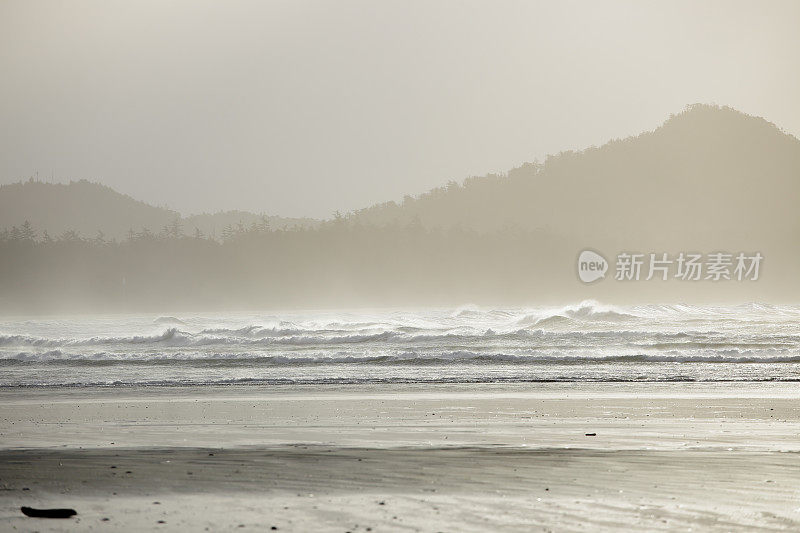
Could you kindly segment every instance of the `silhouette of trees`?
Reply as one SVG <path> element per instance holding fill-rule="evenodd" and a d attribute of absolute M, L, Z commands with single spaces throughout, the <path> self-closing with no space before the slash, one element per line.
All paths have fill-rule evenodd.
<path fill-rule="evenodd" d="M 35 229 L 29 226 L 0 233 L 0 302 L 21 312 L 28 310 L 64 311 L 141 310 L 180 306 L 200 308 L 209 306 L 270 307 L 438 302 L 458 293 L 458 299 L 516 293 L 521 282 L 541 268 L 535 257 L 554 244 L 524 232 L 511 236 L 480 234 L 468 229 L 428 230 L 417 219 L 406 225 L 396 223 L 381 227 L 364 225 L 343 215 L 316 228 L 269 229 L 269 220 L 227 227 L 220 242 L 197 231 L 191 239 L 175 228 L 155 234 L 148 229 L 130 230 L 123 241 L 115 241 L 100 234 L 88 240 L 71 229 L 55 239 L 28 239 Z"/>
<path fill-rule="evenodd" d="M 175 217 L 170 224 L 163 227 L 162 233 L 165 237 L 170 238 L 180 238 L 184 236 L 183 232 L 183 228 L 180 217 Z"/>
<path fill-rule="evenodd" d="M 36 232 L 33 230 L 32 226 L 27 219 L 23 224 L 19 230 L 19 239 L 26 241 L 31 241 L 35 240 L 36 236 Z"/>

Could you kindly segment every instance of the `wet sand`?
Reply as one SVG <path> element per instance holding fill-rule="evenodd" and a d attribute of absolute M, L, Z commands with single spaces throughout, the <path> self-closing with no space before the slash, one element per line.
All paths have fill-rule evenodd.
<path fill-rule="evenodd" d="M 0 529 L 49 531 L 98 530 L 199 530 L 362 531 L 509 531 L 656 530 L 780 531 L 800 529 L 800 387 L 793 383 L 649 384 L 406 385 L 343 387 L 239 387 L 84 389 L 14 389 L 0 392 Z M 18 511 L 20 506 L 76 508 L 80 515 L 63 521 L 27 518 Z"/>

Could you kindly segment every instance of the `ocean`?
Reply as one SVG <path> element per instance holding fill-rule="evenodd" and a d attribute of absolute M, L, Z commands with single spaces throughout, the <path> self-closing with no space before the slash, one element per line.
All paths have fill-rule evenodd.
<path fill-rule="evenodd" d="M 251 384 L 316 384 L 435 383 L 800 381 L 800 307 L 754 304 L 727 306 L 657 305 L 613 306 L 587 301 L 570 306 L 495 309 L 467 306 L 456 309 L 288 312 L 220 314 L 134 315 L 0 319 L 0 387 L 14 387 Z"/>

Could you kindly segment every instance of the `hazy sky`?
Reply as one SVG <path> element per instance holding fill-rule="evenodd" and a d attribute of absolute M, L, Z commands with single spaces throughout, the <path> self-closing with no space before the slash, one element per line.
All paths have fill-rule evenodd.
<path fill-rule="evenodd" d="M 41 179 L 100 181 L 137 198 L 187 213 L 237 208 L 290 216 L 324 216 L 426 190 L 450 180 L 500 171 L 560 150 L 584 147 L 652 128 L 690 102 L 717 102 L 769 119 L 793 134 L 800 135 L 800 2 L 528 2 L 328 1 L 324 2 L 162 1 L 37 2 L 0 0 L 0 183 L 19 181 L 37 173 Z"/>

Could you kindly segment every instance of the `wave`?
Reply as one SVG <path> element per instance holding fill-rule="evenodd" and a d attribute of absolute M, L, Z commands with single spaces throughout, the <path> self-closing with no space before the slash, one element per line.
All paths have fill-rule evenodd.
<path fill-rule="evenodd" d="M 517 324 L 522 325 L 548 326 L 569 324 L 578 321 L 605 322 L 619 322 L 643 318 L 638 315 L 613 306 L 605 305 L 593 300 L 585 300 L 576 305 L 570 305 L 553 310 L 528 313 L 517 319 Z"/>
<path fill-rule="evenodd" d="M 259 325 L 249 325 L 239 328 L 210 328 L 201 330 L 199 334 L 230 336 L 241 337 L 263 338 L 296 335 L 303 334 L 309 330 L 297 327 L 267 327 Z"/>
<path fill-rule="evenodd" d="M 40 353 L 20 352 L 0 358 L 0 366 L 31 363 L 47 363 L 79 366 L 110 365 L 146 365 L 242 366 L 310 366 L 351 364 L 417 366 L 471 364 L 556 365 L 594 365 L 614 363 L 666 363 L 759 364 L 800 363 L 800 353 L 793 351 L 788 353 L 777 350 L 764 350 L 760 351 L 731 349 L 719 353 L 703 354 L 672 353 L 654 354 L 574 355 L 561 353 L 543 354 L 519 354 L 479 352 L 464 350 L 430 353 L 410 351 L 387 354 L 352 354 L 345 352 L 333 354 L 293 355 L 253 353 L 183 353 L 154 356 L 150 354 L 139 354 L 135 356 L 102 352 L 90 354 L 65 353 L 59 349 Z"/>
<path fill-rule="evenodd" d="M 731 334 L 714 330 L 703 331 L 693 330 L 671 332 L 627 329 L 573 330 L 554 331 L 546 328 L 516 328 L 509 331 L 497 331 L 491 328 L 467 331 L 457 327 L 454 331 L 427 332 L 388 330 L 346 333 L 328 330 L 309 331 L 305 330 L 265 328 L 261 326 L 248 326 L 237 329 L 206 329 L 193 333 L 171 327 L 159 334 L 116 337 L 100 337 L 53 339 L 20 335 L 0 336 L 0 347 L 62 348 L 103 346 L 109 349 L 127 350 L 133 346 L 144 349 L 227 346 L 232 349 L 236 347 L 298 347 L 354 345 L 363 344 L 409 346 L 417 345 L 507 347 L 536 349 L 556 346 L 575 349 L 592 349 L 613 346 L 637 347 L 642 349 L 697 348 L 715 348 L 800 347 L 800 334 L 770 333 L 743 333 Z"/>
<path fill-rule="evenodd" d="M 169 316 L 162 316 L 157 318 L 152 322 L 155 324 L 164 324 L 183 325 L 187 325 L 184 321 L 175 317 Z"/>
<path fill-rule="evenodd" d="M 474 306 L 466 306 L 458 309 L 451 314 L 449 318 L 480 320 L 493 320 L 512 319 L 519 325 L 535 325 L 573 323 L 582 321 L 601 322 L 616 322 L 641 318 L 639 315 L 610 305 L 605 305 L 593 300 L 586 300 L 574 305 L 569 305 L 557 308 L 529 310 L 523 310 L 515 312 L 500 310 L 484 310 Z"/>
<path fill-rule="evenodd" d="M 11 345 L 50 346 L 84 346 L 118 344 L 143 344 L 176 341 L 187 338 L 192 336 L 192 334 L 181 331 L 176 328 L 169 328 L 162 333 L 154 335 L 141 335 L 125 337 L 95 337 L 79 339 L 52 339 L 18 335 L 0 336 L 0 346 Z"/>
<path fill-rule="evenodd" d="M 595 301 L 583 301 L 576 307 L 572 308 L 568 307 L 564 309 L 564 313 L 571 318 L 584 319 L 600 321 L 620 321 L 641 318 L 634 314 L 622 311 L 612 306 L 602 305 Z"/>
<path fill-rule="evenodd" d="M 568 306 L 544 308 L 491 309 L 472 306 L 416 312 L 403 310 L 336 313 L 328 312 L 219 316 L 141 316 L 0 321 L 0 386 L 51 383 L 84 385 L 127 384 L 187 385 L 257 383 L 271 384 L 382 383 L 471 383 L 545 381 L 771 381 L 800 378 L 800 307 L 753 304 L 714 307 L 679 304 L 616 307 L 589 300 Z"/>
<path fill-rule="evenodd" d="M 449 384 L 541 383 L 743 383 L 747 382 L 778 383 L 799 383 L 800 377 L 779 377 L 773 376 L 733 378 L 696 377 L 681 375 L 654 377 L 615 375 L 577 378 L 572 376 L 538 377 L 508 376 L 496 375 L 494 376 L 469 377 L 453 376 L 428 378 L 420 377 L 330 377 L 290 378 L 230 378 L 201 380 L 183 379 L 126 380 L 120 379 L 73 381 L 61 383 L 0 383 L 0 389 L 86 388 L 153 387 L 257 386 L 334 385 Z"/>

